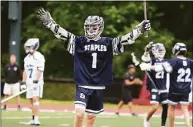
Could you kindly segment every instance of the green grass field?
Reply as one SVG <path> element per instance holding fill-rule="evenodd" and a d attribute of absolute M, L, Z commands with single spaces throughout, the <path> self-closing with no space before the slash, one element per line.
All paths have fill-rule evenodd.
<path fill-rule="evenodd" d="M 143 127 L 143 117 L 138 116 L 138 117 L 125 116 L 107 115 L 99 115 L 97 118 L 96 122 L 95 127 Z M 64 127 L 73 127 L 73 120 L 74 114 L 69 112 L 64 113 L 66 112 L 61 113 L 61 112 L 50 113 L 42 112 L 40 118 L 41 123 L 41 127 Z M 31 118 L 31 114 L 30 112 L 16 111 L 2 111 L 2 127 L 25 127 L 30 125 L 25 125 L 19 123 L 21 122 L 28 122 Z M 154 127 L 160 127 L 160 118 L 155 118 L 151 119 L 151 126 Z M 178 122 L 183 122 L 183 119 L 177 119 Z M 185 127 L 185 125 L 179 125 L 175 127 Z"/>

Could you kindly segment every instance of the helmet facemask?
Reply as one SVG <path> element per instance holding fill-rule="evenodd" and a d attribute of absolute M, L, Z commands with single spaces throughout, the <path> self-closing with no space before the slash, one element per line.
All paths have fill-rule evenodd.
<path fill-rule="evenodd" d="M 85 21 L 84 25 L 85 35 L 88 39 L 93 40 L 98 40 L 96 39 L 100 38 L 101 33 L 103 32 L 104 26 L 103 18 L 98 16 L 89 16 Z"/>
<path fill-rule="evenodd" d="M 25 49 L 26 54 L 30 54 L 28 53 L 32 54 L 34 52 L 33 47 L 34 46 L 26 46 L 24 47 Z"/>
<path fill-rule="evenodd" d="M 152 52 L 156 59 L 157 58 L 163 59 L 165 55 L 166 51 L 166 50 L 163 44 L 157 43 L 159 44 L 157 44 L 153 47 L 152 48 Z"/>

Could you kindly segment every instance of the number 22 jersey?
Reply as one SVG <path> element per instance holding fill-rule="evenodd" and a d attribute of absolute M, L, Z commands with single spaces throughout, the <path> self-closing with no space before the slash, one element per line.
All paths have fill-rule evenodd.
<path fill-rule="evenodd" d="M 181 94 L 185 94 L 190 93 L 191 89 L 191 85 L 193 76 L 193 61 L 191 59 L 185 58 L 177 58 L 179 57 L 172 59 L 167 62 L 172 66 L 172 73 L 170 75 L 170 87 L 169 91 L 173 93 Z"/>

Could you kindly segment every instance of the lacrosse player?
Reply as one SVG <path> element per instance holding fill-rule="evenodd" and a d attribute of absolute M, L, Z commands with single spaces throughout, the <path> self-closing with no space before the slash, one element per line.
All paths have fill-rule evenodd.
<path fill-rule="evenodd" d="M 27 55 L 24 60 L 24 65 L 23 80 L 21 84 L 21 89 L 23 90 L 30 87 L 34 87 L 34 88 L 27 90 L 26 97 L 26 98 L 30 99 L 32 110 L 32 119 L 28 124 L 32 125 L 36 125 L 36 126 L 40 125 L 39 118 L 39 108 L 40 102 L 39 98 L 42 98 L 43 90 L 43 83 L 44 85 L 43 75 L 45 63 L 45 61 L 44 57 L 40 52 L 36 51 L 38 49 L 39 45 L 39 39 L 37 38 L 29 38 L 24 45 L 25 50 L 27 54 Z"/>
<path fill-rule="evenodd" d="M 159 65 L 153 65 L 142 63 L 140 66 L 142 70 L 154 70 L 157 72 L 164 72 L 162 71 L 169 72 L 170 74 L 170 86 L 168 96 L 169 111 L 169 115 L 170 127 L 174 127 L 175 114 L 174 116 L 174 114 L 177 103 L 178 104 L 182 105 L 181 106 L 182 111 L 184 115 L 186 126 L 186 127 L 190 127 L 190 118 L 188 110 L 189 98 L 189 94 L 191 90 L 192 79 L 193 75 L 193 60 L 189 59 L 185 57 L 187 50 L 186 45 L 183 43 L 176 43 L 172 50 L 173 55 L 177 57 L 172 59 L 171 59 Z"/>
<path fill-rule="evenodd" d="M 151 109 L 148 111 L 147 115 L 144 120 L 144 127 L 149 127 L 149 121 L 152 116 L 161 105 L 162 107 L 162 114 L 161 127 L 165 127 L 167 116 L 168 105 L 167 104 L 167 96 L 169 84 L 169 77 L 168 79 L 169 74 L 163 71 L 157 72 L 152 70 L 148 72 L 153 81 L 154 81 L 154 86 L 151 82 L 149 78 L 147 78 L 147 87 L 151 94 L 151 99 L 150 103 L 153 104 Z M 151 64 L 152 65 L 157 65 L 161 63 L 165 62 L 164 55 L 165 57 L 166 50 L 163 44 L 159 43 L 154 44 L 150 42 L 145 48 L 145 51 L 142 57 L 142 60 Z M 150 51 L 152 52 L 153 56 L 154 57 L 150 57 Z"/>
<path fill-rule="evenodd" d="M 38 16 L 45 26 L 52 31 L 57 38 L 62 40 L 67 47 L 67 51 L 74 56 L 74 70 L 75 78 L 74 76 L 76 86 L 75 101 L 75 109 L 76 113 L 75 116 L 75 120 L 74 127 L 83 127 L 83 121 L 84 113 L 87 112 L 87 116 L 86 127 L 93 127 L 96 118 L 96 114 L 103 112 L 103 99 L 102 92 L 107 85 L 112 85 L 112 63 L 113 55 L 117 55 L 123 52 L 123 45 L 129 44 L 133 44 L 138 37 L 146 31 L 150 31 L 150 23 L 147 19 L 143 21 L 139 24 L 129 33 L 123 36 L 115 38 L 103 37 L 100 36 L 103 31 L 104 27 L 104 22 L 102 17 L 96 16 L 88 16 L 84 23 L 85 36 L 76 36 L 59 26 L 52 18 L 49 12 L 42 9 L 38 10 Z"/>

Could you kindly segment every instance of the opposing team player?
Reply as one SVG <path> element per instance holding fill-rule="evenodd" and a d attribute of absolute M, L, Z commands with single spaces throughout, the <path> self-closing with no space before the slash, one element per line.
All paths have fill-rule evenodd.
<path fill-rule="evenodd" d="M 167 101 L 167 96 L 169 84 L 169 74 L 163 71 L 157 72 L 156 72 L 153 70 L 152 70 L 148 72 L 149 75 L 152 79 L 154 83 L 152 85 L 152 83 L 148 77 L 147 80 L 147 87 L 151 94 L 151 100 L 150 102 L 152 105 L 151 109 L 148 111 L 147 115 L 144 120 L 144 127 L 149 127 L 149 121 L 154 113 L 156 112 L 161 105 L 162 107 L 162 113 L 161 126 L 163 127 L 166 125 L 167 113 L 168 108 Z M 153 44 L 151 42 L 146 46 L 144 54 L 142 57 L 142 60 L 151 64 L 152 65 L 156 65 L 165 62 L 164 55 L 165 57 L 166 50 L 163 44 L 159 43 Z M 153 56 L 154 57 L 150 57 L 150 51 L 152 52 Z"/>
<path fill-rule="evenodd" d="M 26 98 L 30 99 L 32 110 L 32 120 L 27 124 L 36 125 L 36 126 L 40 125 L 39 118 L 39 108 L 40 100 L 38 99 L 42 98 L 43 90 L 43 83 L 44 85 L 43 75 L 45 63 L 45 61 L 44 57 L 40 52 L 36 51 L 38 49 L 39 45 L 39 39 L 37 38 L 29 38 L 24 45 L 27 55 L 24 60 L 24 65 L 23 80 L 21 84 L 21 89 L 25 89 L 31 87 L 35 87 L 33 88 L 28 90 L 26 94 Z"/>
<path fill-rule="evenodd" d="M 175 112 L 176 105 L 179 104 L 181 105 L 181 108 L 184 115 L 186 126 L 186 127 L 190 127 L 190 118 L 188 110 L 189 98 L 189 94 L 191 90 L 191 87 L 193 75 L 193 60 L 189 59 L 185 57 L 187 50 L 186 45 L 183 43 L 176 43 L 172 50 L 173 55 L 177 56 L 176 57 L 176 58 L 171 59 L 159 65 L 155 65 L 153 66 L 149 64 L 142 63 L 140 66 L 142 70 L 155 70 L 156 72 L 160 72 L 165 71 L 170 73 L 170 86 L 168 96 L 169 111 L 169 115 L 170 127 L 174 127 L 175 116 L 174 112 Z"/>
<path fill-rule="evenodd" d="M 150 30 L 150 23 L 148 20 L 144 20 L 133 29 L 133 31 L 121 37 L 114 38 L 104 37 L 100 36 L 103 31 L 104 27 L 104 22 L 102 17 L 96 16 L 90 16 L 85 20 L 84 25 L 85 36 L 76 36 L 59 26 L 52 18 L 49 12 L 42 9 L 38 10 L 38 16 L 45 26 L 53 32 L 56 37 L 64 41 L 64 45 L 66 45 L 68 52 L 74 56 L 74 70 L 75 78 L 74 76 L 76 86 L 75 103 L 75 109 L 76 113 L 75 116 L 75 120 L 74 127 L 82 127 L 83 123 L 83 117 L 86 110 L 87 114 L 86 127 L 93 127 L 96 118 L 96 114 L 103 112 L 103 102 L 102 91 L 106 88 L 104 87 L 112 84 L 112 62 L 113 56 L 123 52 L 123 45 L 129 44 L 133 44 L 138 37 L 146 31 Z"/>

